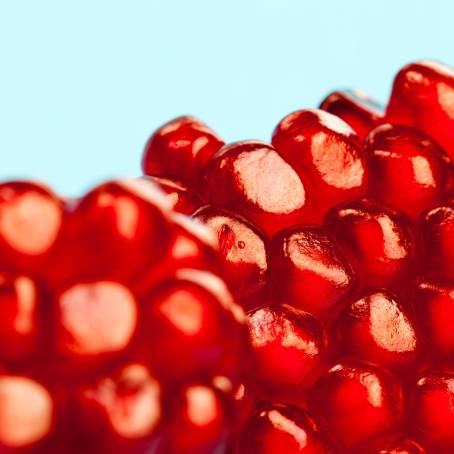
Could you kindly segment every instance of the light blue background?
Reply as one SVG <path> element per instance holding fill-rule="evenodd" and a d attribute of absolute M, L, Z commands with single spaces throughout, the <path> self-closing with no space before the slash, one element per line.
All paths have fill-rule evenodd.
<path fill-rule="evenodd" d="M 449 0 L 338 1 L 304 0 L 144 0 L 140 1 L 86 0 L 0 0 L 0 178 L 31 177 L 45 181 L 64 193 L 76 194 L 105 177 L 138 174 L 142 147 L 151 131 L 165 121 L 180 114 L 191 113 L 203 119 L 229 141 L 250 138 L 268 139 L 275 124 L 285 114 L 298 108 L 316 105 L 327 92 L 338 87 L 359 87 L 385 102 L 393 75 L 400 66 L 414 59 L 433 58 L 454 65 L 454 3 Z"/>

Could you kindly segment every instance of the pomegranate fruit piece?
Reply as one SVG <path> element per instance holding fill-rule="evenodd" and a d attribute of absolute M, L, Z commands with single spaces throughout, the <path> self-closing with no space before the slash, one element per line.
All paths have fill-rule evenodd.
<path fill-rule="evenodd" d="M 416 220 L 420 212 L 435 205 L 444 198 L 452 183 L 452 175 L 451 162 L 438 145 L 421 132 L 405 126 L 385 124 L 373 130 L 367 138 L 366 147 L 370 163 L 370 190 L 375 197 L 383 202 L 400 209 Z"/>
<path fill-rule="evenodd" d="M 220 253 L 224 261 L 224 274 L 235 298 L 244 308 L 252 308 L 265 302 L 267 297 L 268 263 L 268 241 L 264 234 L 243 218 L 227 211 L 206 205 L 195 213 L 194 218 L 202 222 L 213 230 L 218 238 Z"/>
<path fill-rule="evenodd" d="M 324 225 L 339 242 L 345 254 L 358 272 L 362 286 L 386 286 L 399 288 L 412 272 L 413 259 L 415 254 L 413 236 L 410 222 L 404 214 L 371 198 L 361 198 L 335 207 L 327 214 Z"/>
<path fill-rule="evenodd" d="M 166 197 L 169 203 L 170 208 L 177 212 L 190 215 L 202 206 L 202 202 L 197 194 L 185 184 L 174 179 L 158 177 L 149 177 L 151 181 L 158 185 L 166 193 Z"/>
<path fill-rule="evenodd" d="M 84 434 L 88 441 L 93 447 L 93 452 L 125 453 L 156 452 L 151 448 L 158 445 L 159 437 L 159 430 L 162 424 L 163 417 L 162 398 L 162 386 L 147 367 L 140 363 L 127 363 L 111 375 L 100 378 L 97 383 L 79 390 L 77 400 L 80 419 L 85 430 Z"/>
<path fill-rule="evenodd" d="M 40 312 L 42 301 L 39 290 L 33 280 L 25 276 L 16 276 L 5 273 L 0 273 L 0 357 L 2 361 L 12 363 L 22 362 L 27 360 L 32 355 L 36 354 L 42 345 L 42 326 L 40 322 Z"/>
<path fill-rule="evenodd" d="M 454 70 L 439 63 L 428 61 L 421 61 L 407 65 L 400 70 L 394 80 L 392 92 L 386 112 L 386 121 L 390 123 L 402 124 L 415 127 L 429 135 L 443 147 L 450 157 L 454 158 L 454 106 L 453 102 L 454 90 Z"/>
<path fill-rule="evenodd" d="M 423 333 L 425 342 L 430 345 L 430 352 L 432 356 L 436 356 L 445 360 L 454 358 L 454 331 L 452 328 L 454 324 L 454 280 L 445 278 L 429 277 L 418 279 L 415 286 L 413 298 L 414 309 L 417 315 L 420 326 Z"/>
<path fill-rule="evenodd" d="M 280 232 L 272 239 L 272 272 L 271 277 L 274 287 L 275 299 L 279 301 L 285 301 L 325 319 L 330 319 L 334 317 L 344 297 L 354 289 L 356 282 L 356 275 L 343 255 L 334 239 L 322 228 L 309 226 L 296 226 Z"/>
<path fill-rule="evenodd" d="M 146 175 L 170 177 L 178 179 L 184 182 L 191 183 L 197 188 L 202 187 L 201 180 L 204 166 L 211 156 L 225 144 L 213 131 L 200 121 L 190 116 L 183 116 L 168 122 L 152 134 L 145 147 L 142 165 L 142 169 Z"/>
<path fill-rule="evenodd" d="M 423 235 L 425 254 L 427 260 L 426 264 L 429 271 L 437 270 L 442 276 L 454 277 L 454 201 L 452 200 L 423 213 L 421 230 Z"/>
<path fill-rule="evenodd" d="M 339 452 L 319 429 L 311 417 L 302 409 L 281 404 L 272 403 L 261 408 L 252 415 L 241 436 L 236 447 L 235 454 L 271 454 L 279 452 L 290 454 L 333 454 Z"/>
<path fill-rule="evenodd" d="M 168 433 L 165 454 L 210 454 L 218 452 L 224 452 L 227 440 L 228 430 L 233 423 L 232 410 L 220 393 L 211 387 L 201 384 L 189 384 L 179 391 L 177 400 L 170 410 L 169 424 L 167 428 Z"/>
<path fill-rule="evenodd" d="M 270 236 L 281 229 L 299 222 L 307 211 L 307 196 L 304 183 L 292 167 L 286 162 L 281 157 L 271 145 L 261 142 L 250 141 L 231 144 L 226 146 L 213 155 L 206 167 L 206 186 L 205 195 L 210 204 L 224 208 L 230 209 L 242 215 L 262 229 Z"/>
<path fill-rule="evenodd" d="M 358 137 L 348 124 L 336 116 L 321 110 L 301 110 L 288 115 L 279 123 L 274 132 L 272 142 L 278 152 L 297 172 L 299 176 L 305 184 L 307 203 L 310 208 L 305 214 L 304 222 L 320 223 L 328 209 L 334 205 L 349 199 L 363 195 L 367 192 L 367 169 L 364 150 Z"/>
<path fill-rule="evenodd" d="M 337 116 L 346 122 L 356 133 L 362 140 L 366 137 L 371 130 L 381 122 L 384 113 L 382 107 L 374 100 L 362 92 L 357 90 L 351 91 L 348 90 L 344 91 L 336 91 L 328 95 L 320 104 L 321 109 Z"/>
<path fill-rule="evenodd" d="M 426 454 L 427 451 L 424 448 L 414 441 L 410 439 L 404 439 L 402 440 L 398 440 L 388 444 L 386 447 L 379 448 L 378 450 L 374 451 L 374 454 Z M 370 450 L 366 450 L 361 454 L 367 454 L 371 452 Z"/>
<path fill-rule="evenodd" d="M 63 204 L 49 189 L 36 183 L 16 181 L 17 182 L 7 182 L 0 185 L 0 267 L 5 271 L 13 271 L 25 273 L 34 273 L 47 264 L 59 237 L 63 221 Z"/>
<path fill-rule="evenodd" d="M 409 312 L 390 291 L 382 290 L 368 292 L 358 299 L 352 301 L 344 310 L 337 320 L 335 329 L 341 344 L 341 351 L 363 360 L 372 362 L 379 365 L 392 368 L 397 367 L 407 373 L 414 372 L 415 363 L 421 358 L 422 350 L 421 344 Z"/>
<path fill-rule="evenodd" d="M 403 413 L 403 404 L 402 389 L 397 379 L 383 370 L 361 363 L 339 363 L 326 372 L 317 382 L 309 395 L 309 407 L 314 415 L 321 418 L 327 424 L 330 431 L 348 448 L 358 446 L 374 439 L 385 438 L 393 435 L 399 430 Z"/>
<path fill-rule="evenodd" d="M 452 403 L 454 398 L 454 376 L 452 373 L 439 371 L 430 371 L 423 374 L 417 381 L 414 393 L 414 402 L 412 410 L 413 431 L 416 439 L 420 441 L 429 448 L 429 452 L 439 453 L 445 453 L 452 452 L 454 448 L 454 411 Z"/>
<path fill-rule="evenodd" d="M 248 314 L 248 322 L 253 351 L 253 364 L 251 372 L 255 389 L 268 399 L 273 397 L 292 402 L 301 401 L 315 374 L 319 373 L 327 346 L 327 336 L 324 327 L 315 316 L 285 304 L 259 308 Z"/>

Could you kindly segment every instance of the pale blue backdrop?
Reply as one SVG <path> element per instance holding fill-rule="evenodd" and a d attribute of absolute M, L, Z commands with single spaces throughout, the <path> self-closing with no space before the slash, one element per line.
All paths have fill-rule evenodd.
<path fill-rule="evenodd" d="M 185 113 L 191 113 L 202 118 L 228 140 L 251 138 L 267 139 L 275 123 L 289 111 L 306 106 L 315 106 L 329 90 L 339 87 L 361 87 L 383 102 L 387 97 L 393 75 L 400 66 L 414 59 L 433 58 L 454 65 L 453 1 L 395 0 L 370 1 L 358 0 L 329 1 L 315 0 L 136 0 L 121 1 L 107 0 L 0 0 L 0 178 L 32 177 L 46 181 L 64 193 L 75 195 L 106 176 L 138 174 L 142 147 L 149 133 L 167 119 Z"/>

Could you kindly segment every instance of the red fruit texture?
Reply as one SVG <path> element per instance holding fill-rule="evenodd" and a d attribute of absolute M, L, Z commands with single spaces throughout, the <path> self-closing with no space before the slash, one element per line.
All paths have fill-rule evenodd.
<path fill-rule="evenodd" d="M 362 91 L 354 90 L 345 90 L 343 91 L 336 91 L 329 94 L 320 104 L 320 109 L 324 110 L 339 117 L 349 124 L 359 137 L 363 140 L 369 133 L 376 126 L 382 122 L 383 114 L 383 110 L 379 103 L 371 98 Z"/>
<path fill-rule="evenodd" d="M 454 134 L 454 70 L 433 62 L 416 62 L 401 69 L 394 80 L 390 101 L 383 108 L 367 94 L 353 90 L 334 91 L 320 103 L 320 109 L 301 109 L 287 115 L 274 128 L 271 143 L 247 140 L 224 144 L 215 133 L 195 120 L 175 119 L 152 135 L 143 161 L 152 158 L 144 172 L 161 185 L 176 209 L 189 214 L 209 227 L 218 239 L 220 260 L 205 260 L 224 276 L 238 304 L 245 310 L 252 348 L 243 379 L 235 382 L 237 408 L 235 434 L 230 443 L 228 454 L 294 452 L 362 454 L 379 453 L 441 453 L 453 451 L 450 381 L 454 363 L 453 313 L 454 277 Z M 167 369 L 185 369 L 185 346 L 175 346 L 180 361 Z M 207 318 L 221 338 L 230 336 L 215 318 Z M 210 151 L 199 155 L 201 129 Z M 162 137 L 160 150 L 154 144 Z M 194 357 L 189 363 L 199 364 Z"/>
<path fill-rule="evenodd" d="M 245 312 L 234 301 L 220 275 L 214 235 L 203 225 L 172 211 L 171 206 L 188 207 L 190 197 L 183 187 L 159 179 L 160 186 L 168 185 L 167 197 L 151 179 L 109 181 L 100 185 L 78 200 L 62 200 L 48 188 L 32 182 L 7 182 L 0 185 L 0 394 L 0 453 L 97 453 L 130 454 L 208 453 L 225 448 L 233 430 L 234 391 L 243 380 L 250 350 Z"/>

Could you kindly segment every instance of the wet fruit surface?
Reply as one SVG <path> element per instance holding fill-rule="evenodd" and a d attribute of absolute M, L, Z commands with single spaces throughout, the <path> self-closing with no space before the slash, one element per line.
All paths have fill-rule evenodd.
<path fill-rule="evenodd" d="M 201 175 L 197 169 L 190 184 L 198 190 L 201 199 L 193 217 L 211 227 L 219 240 L 223 273 L 238 303 L 246 310 L 252 349 L 244 379 L 235 393 L 239 425 L 229 447 L 228 454 L 297 452 L 354 454 L 389 453 L 451 453 L 454 449 L 452 426 L 452 377 L 454 353 L 454 191 L 454 134 L 454 71 L 434 62 L 416 62 L 401 69 L 394 80 L 389 103 L 383 108 L 366 94 L 356 91 L 334 91 L 321 102 L 320 109 L 297 110 L 283 118 L 274 129 L 271 142 L 244 141 L 223 145 L 207 159 Z M 185 147 L 189 147 L 186 132 L 181 137 Z M 197 155 L 187 167 L 199 165 Z M 178 142 L 178 128 L 171 139 Z M 176 172 L 171 178 L 184 178 Z M 163 160 L 161 168 L 171 165 Z M 168 124 L 179 124 L 180 118 Z"/>
<path fill-rule="evenodd" d="M 435 62 L 416 62 L 398 71 L 385 110 L 363 93 L 336 90 L 326 97 L 318 109 L 296 110 L 277 123 L 269 143 L 257 141 L 224 142 L 212 129 L 193 117 L 179 117 L 157 129 L 145 146 L 142 178 L 105 182 L 77 200 L 62 199 L 41 184 L 17 181 L 0 183 L 0 454 L 36 454 L 225 454 L 335 453 L 346 454 L 441 454 L 454 452 L 454 166 L 454 71 Z"/>

